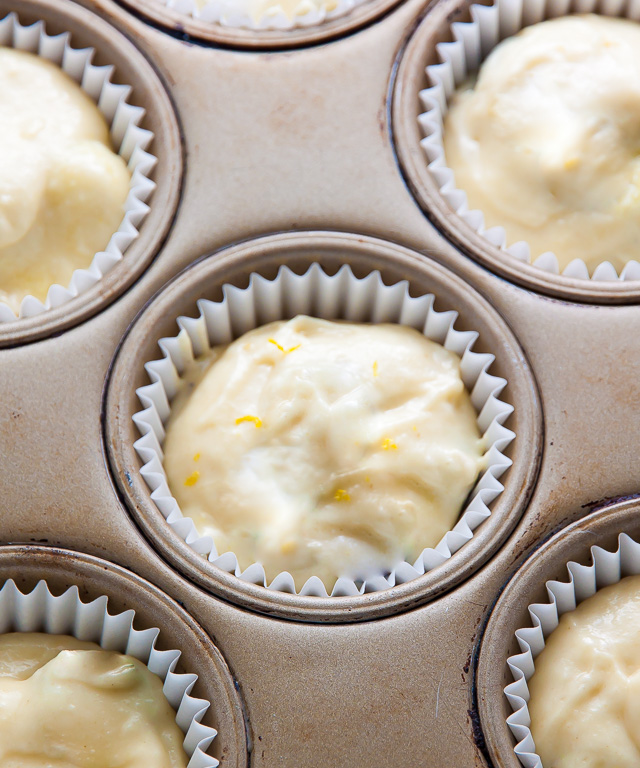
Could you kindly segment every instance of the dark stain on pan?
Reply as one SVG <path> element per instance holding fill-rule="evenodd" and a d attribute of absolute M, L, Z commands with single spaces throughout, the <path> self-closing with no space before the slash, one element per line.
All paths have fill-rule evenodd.
<path fill-rule="evenodd" d="M 483 732 L 481 727 L 479 715 L 476 709 L 468 709 L 467 713 L 471 727 L 473 741 L 476 746 L 482 753 L 486 757 L 488 753 L 487 752 L 486 744 Z"/>
<path fill-rule="evenodd" d="M 627 501 L 639 498 L 640 494 L 634 494 L 624 495 L 612 497 L 604 497 L 604 498 L 588 502 L 580 507 L 583 509 L 588 509 L 590 512 L 600 508 Z"/>

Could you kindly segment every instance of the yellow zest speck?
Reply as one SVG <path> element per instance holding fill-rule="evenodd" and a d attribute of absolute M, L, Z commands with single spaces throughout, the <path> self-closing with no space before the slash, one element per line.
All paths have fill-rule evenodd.
<path fill-rule="evenodd" d="M 193 486 L 199 481 L 200 474 L 196 469 L 192 474 L 188 476 L 184 483 L 185 486 L 189 487 Z"/>
<path fill-rule="evenodd" d="M 413 425 L 412 427 L 413 431 L 416 431 L 417 433 L 417 425 Z"/>
<path fill-rule="evenodd" d="M 285 555 L 290 554 L 296 549 L 296 542 L 291 539 L 286 541 L 281 544 L 281 553 Z"/>
<path fill-rule="evenodd" d="M 201 456 L 200 452 L 199 452 L 195 454 L 193 458 L 194 462 L 198 462 L 200 460 Z"/>
<path fill-rule="evenodd" d="M 370 483 L 370 478 L 369 476 L 365 476 L 365 481 L 366 483 Z"/>
<path fill-rule="evenodd" d="M 274 339 L 271 338 L 267 340 L 274 345 L 285 355 L 290 353 L 298 349 L 301 345 L 301 343 L 288 349 L 286 349 L 281 345 Z"/>
<path fill-rule="evenodd" d="M 260 418 L 254 415 L 246 415 L 241 417 L 240 417 L 235 420 L 235 424 L 238 425 L 244 422 L 249 422 L 254 424 L 256 428 L 262 427 L 262 422 Z"/>
<path fill-rule="evenodd" d="M 385 438 L 382 443 L 382 448 L 385 450 L 397 450 L 397 444 L 394 442 L 389 438 Z"/>
<path fill-rule="evenodd" d="M 375 378 L 378 374 L 378 362 L 376 361 L 374 361 L 373 366 L 373 375 Z"/>
<path fill-rule="evenodd" d="M 579 159 L 576 157 L 575 157 L 567 159 L 564 163 L 564 168 L 567 170 L 571 170 L 577 167 L 579 163 Z"/>
<path fill-rule="evenodd" d="M 347 502 L 351 500 L 351 498 L 347 491 L 343 489 L 336 489 L 334 496 L 335 501 L 343 501 Z"/>

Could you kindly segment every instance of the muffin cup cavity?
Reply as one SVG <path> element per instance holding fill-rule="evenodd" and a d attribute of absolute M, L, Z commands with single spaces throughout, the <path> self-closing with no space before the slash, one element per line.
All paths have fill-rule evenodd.
<path fill-rule="evenodd" d="M 246 10 L 238 9 L 231 0 L 124 0 L 125 4 L 136 14 L 142 14 L 153 23 L 200 40 L 237 48 L 262 50 L 289 49 L 325 42 L 350 33 L 377 18 L 398 4 L 400 0 L 336 0 L 336 6 L 329 10 L 315 8 L 309 0 L 299 0 L 294 18 L 289 18 L 282 10 L 258 18 L 253 16 Z"/>
<path fill-rule="evenodd" d="M 348 14 L 355 7 L 369 1 L 367 0 L 337 0 L 335 8 L 328 10 L 324 8 L 317 8 L 306 0 L 300 0 L 293 17 L 289 18 L 282 9 L 258 18 L 239 8 L 237 3 L 232 0 L 204 0 L 204 2 L 196 0 L 154 0 L 169 8 L 207 23 L 212 23 L 232 28 L 255 30 L 285 30 L 315 26 Z"/>
<path fill-rule="evenodd" d="M 322 318 L 374 323 L 390 322 L 413 327 L 460 357 L 462 377 L 477 413 L 477 423 L 484 442 L 486 467 L 473 488 L 457 523 L 434 548 L 425 548 L 415 562 L 397 561 L 388 574 L 381 573 L 359 583 L 346 576 L 339 577 L 330 596 L 354 596 L 386 589 L 413 579 L 442 564 L 472 538 L 476 529 L 491 513 L 489 505 L 504 489 L 499 479 L 512 462 L 503 452 L 516 436 L 503 424 L 514 408 L 498 398 L 507 381 L 488 372 L 496 358 L 491 354 L 473 352 L 478 332 L 457 330 L 454 326 L 459 314 L 455 311 L 436 312 L 433 295 L 411 297 L 407 280 L 386 285 L 377 270 L 359 279 L 346 263 L 333 275 L 328 274 L 315 262 L 301 275 L 283 265 L 272 280 L 253 273 L 247 288 L 241 289 L 227 284 L 222 287 L 223 298 L 219 301 L 198 300 L 195 317 L 178 316 L 179 335 L 158 341 L 163 357 L 144 364 L 151 383 L 135 391 L 143 408 L 132 416 L 141 436 L 133 445 L 143 465 L 140 472 L 151 492 L 151 498 L 169 526 L 194 550 L 219 568 L 241 579 L 276 591 L 309 596 L 327 597 L 326 585 L 315 575 L 297 586 L 289 573 L 281 572 L 269 584 L 262 566 L 257 562 L 241 568 L 234 553 L 218 553 L 212 537 L 199 535 L 191 519 L 183 515 L 168 486 L 163 464 L 164 425 L 169 417 L 172 399 L 177 391 L 181 374 L 192 361 L 216 345 L 227 344 L 244 333 L 264 324 L 304 314 Z"/>
<path fill-rule="evenodd" d="M 181 650 L 161 650 L 156 644 L 162 631 L 155 627 L 143 630 L 134 629 L 135 613 L 132 609 L 117 613 L 109 613 L 107 595 L 85 602 L 81 601 L 78 586 L 70 586 L 61 595 L 52 593 L 46 580 L 40 580 L 31 591 L 24 592 L 9 578 L 0 589 L 0 633 L 17 632 L 38 632 L 60 635 L 71 635 L 81 640 L 95 642 L 105 649 L 133 656 L 144 664 L 163 681 L 163 693 L 176 712 L 176 722 L 184 734 L 183 746 L 189 758 L 188 768 L 215 768 L 220 762 L 206 752 L 216 737 L 216 730 L 200 722 L 211 704 L 190 694 L 198 678 L 195 674 L 179 673 L 175 671 L 181 655 Z"/>
<path fill-rule="evenodd" d="M 52 35 L 47 32 L 45 22 L 41 20 L 31 24 L 22 24 L 17 14 L 13 11 L 0 21 L 0 44 L 37 55 L 57 65 L 83 89 L 96 104 L 109 125 L 112 142 L 115 149 L 127 162 L 131 178 L 122 221 L 118 229 L 112 236 L 104 251 L 95 254 L 89 268 L 76 269 L 68 286 L 54 284 L 49 289 L 44 303 L 29 294 L 22 300 L 18 317 L 7 304 L 0 302 L 0 324 L 33 317 L 61 306 L 89 290 L 121 261 L 129 247 L 139 235 L 139 228 L 149 211 L 148 201 L 156 185 L 150 176 L 158 160 L 149 150 L 155 136 L 148 128 L 140 126 L 145 116 L 145 109 L 130 102 L 133 87 L 112 82 L 115 72 L 114 66 L 98 66 L 92 63 L 97 51 L 92 47 L 75 48 L 72 44 L 72 35 L 68 32 Z"/>
<path fill-rule="evenodd" d="M 640 544 L 623 532 L 618 536 L 618 547 L 614 552 L 595 545 L 590 548 L 592 564 L 582 565 L 574 561 L 567 562 L 569 581 L 549 580 L 545 584 L 549 602 L 529 604 L 528 610 L 533 626 L 518 629 L 515 634 L 521 653 L 508 657 L 507 664 L 515 681 L 505 687 L 504 693 L 513 712 L 507 717 L 507 724 L 517 742 L 514 751 L 524 768 L 543 768 L 531 732 L 528 706 L 529 696 L 528 682 L 535 672 L 535 659 L 545 647 L 546 638 L 556 629 L 563 614 L 574 610 L 579 603 L 592 596 L 600 589 L 617 583 L 627 576 L 640 574 Z"/>
<path fill-rule="evenodd" d="M 499 226 L 485 228 L 483 213 L 478 210 L 469 210 L 466 192 L 456 187 L 454 172 L 447 165 L 443 142 L 443 128 L 449 102 L 457 87 L 480 68 L 482 62 L 500 41 L 515 34 L 527 26 L 549 19 L 573 13 L 599 13 L 611 16 L 620 16 L 636 21 L 640 20 L 640 7 L 636 2 L 622 3 L 617 0 L 540 0 L 535 3 L 522 0 L 498 0 L 492 6 L 470 5 L 471 21 L 450 23 L 449 38 L 453 42 L 437 42 L 435 46 L 438 62 L 426 67 L 426 78 L 430 86 L 420 91 L 419 99 L 423 112 L 417 116 L 422 137 L 420 143 L 432 178 L 445 202 L 469 227 L 491 245 L 521 263 L 530 264 L 552 275 L 560 275 L 557 257 L 550 250 L 531 259 L 530 246 L 525 242 L 507 243 L 505 229 Z M 610 262 L 601 262 L 591 274 L 583 259 L 573 259 L 562 272 L 563 277 L 581 280 L 606 281 L 640 281 L 640 263 L 634 260 L 627 263 L 619 274 Z"/>
<path fill-rule="evenodd" d="M 542 412 L 537 385 L 521 347 L 500 315 L 471 285 L 424 254 L 371 236 L 332 231 L 298 231 L 267 235 L 224 248 L 188 267 L 157 294 L 132 324 L 114 358 L 104 392 L 103 432 L 105 448 L 113 478 L 131 515 L 159 554 L 198 586 L 237 605 L 272 616 L 306 622 L 349 623 L 395 614 L 433 600 L 468 578 L 493 555 L 517 523 L 535 487 L 542 453 Z M 431 337 L 465 357 L 466 382 L 478 413 L 490 470 L 472 493 L 475 498 L 444 542 L 427 554 L 439 563 L 422 574 L 412 563 L 397 563 L 392 587 L 389 572 L 360 574 L 380 576 L 372 585 L 341 581 L 331 597 L 314 581 L 300 594 L 287 576 L 265 588 L 264 575 L 256 569 L 237 577 L 235 558 L 213 565 L 210 542 L 199 542 L 200 552 L 185 541 L 193 526 L 179 514 L 166 520 L 175 511 L 162 468 L 163 421 L 171 409 L 171 399 L 184 364 L 210 346 L 266 323 L 302 314 L 362 322 L 394 322 L 414 326 Z M 151 488 L 140 469 L 146 465 L 157 486 Z M 161 512 L 155 500 L 159 495 L 167 506 Z M 510 463 L 507 473 L 496 477 Z M 144 363 L 154 363 L 149 372 Z"/>

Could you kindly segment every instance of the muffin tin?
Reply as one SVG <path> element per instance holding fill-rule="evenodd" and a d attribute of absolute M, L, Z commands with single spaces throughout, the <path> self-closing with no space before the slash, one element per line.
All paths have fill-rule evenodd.
<path fill-rule="evenodd" d="M 135 603 L 142 620 L 166 633 L 210 692 L 221 765 L 300 766 L 517 766 L 503 692 L 514 629 L 526 624 L 526 605 L 544 594 L 544 580 L 561 575 L 567 560 L 588 556 L 588 546 L 624 531 L 635 535 L 636 502 L 620 500 L 639 493 L 637 458 L 640 453 L 640 310 L 632 284 L 574 281 L 501 269 L 450 226 L 434 201 L 423 199 L 409 173 L 407 158 L 423 152 L 410 136 L 418 104 L 416 83 L 430 32 L 467 13 L 467 2 L 408 0 L 358 30 L 325 44 L 284 51 L 247 51 L 218 47 L 147 20 L 144 2 L 121 5 L 111 0 L 21 0 L 1 7 L 70 31 L 122 66 L 155 123 L 158 185 L 141 236 L 123 261 L 117 285 L 102 285 L 90 304 L 73 303 L 54 311 L 36 328 L 29 319 L 0 327 L 0 488 L 0 576 L 32 584 L 43 576 L 60 590 L 79 582 L 91 595 L 108 594 L 118 611 Z M 282 262 L 299 271 L 312 259 L 333 270 L 343 260 L 362 273 L 378 268 L 387 280 L 407 279 L 417 292 L 432 291 L 491 342 L 514 414 L 506 424 L 517 436 L 508 453 L 514 464 L 502 478 L 505 490 L 471 540 L 442 567 L 388 590 L 340 599 L 278 595 L 219 571 L 201 569 L 148 511 L 136 456 L 121 451 L 147 351 L 166 333 L 176 333 L 175 319 L 188 298 L 213 297 L 224 282 L 245 286 L 250 271 L 273 274 Z M 553 555 L 556 540 L 569 543 L 559 559 Z M 158 290 L 158 299 L 134 320 Z"/>

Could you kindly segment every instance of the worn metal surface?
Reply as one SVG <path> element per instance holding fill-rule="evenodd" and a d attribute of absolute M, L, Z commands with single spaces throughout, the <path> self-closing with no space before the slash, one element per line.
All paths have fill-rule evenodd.
<path fill-rule="evenodd" d="M 640 492 L 636 459 L 640 452 L 640 309 L 637 305 L 599 306 L 548 299 L 504 280 L 456 251 L 431 225 L 405 185 L 390 139 L 389 110 L 390 77 L 403 40 L 424 10 L 422 1 L 408 0 L 374 24 L 330 44 L 277 53 L 248 53 L 188 44 L 150 26 L 110 0 L 83 2 L 129 37 L 149 59 L 166 83 L 182 126 L 186 162 L 183 191 L 177 215 L 164 246 L 141 277 L 99 314 L 55 337 L 0 350 L 0 542 L 42 542 L 98 555 L 135 572 L 172 596 L 213 637 L 235 677 L 247 711 L 252 766 L 299 768 L 324 765 L 357 768 L 387 764 L 441 768 L 484 766 L 490 761 L 474 702 L 474 661 L 480 632 L 504 583 L 526 556 L 559 527 L 588 513 L 597 500 Z M 201 255 L 259 234 L 300 228 L 342 230 L 381 237 L 424 253 L 459 275 L 488 300 L 504 318 L 527 357 L 539 389 L 544 439 L 538 480 L 524 515 L 488 563 L 453 589 L 417 608 L 376 620 L 336 625 L 281 620 L 237 607 L 209 593 L 173 568 L 154 548 L 126 510 L 107 465 L 101 419 L 104 381 L 119 342 L 135 315 L 158 289 Z M 51 6 L 67 7 L 70 1 L 48 0 Z"/>

